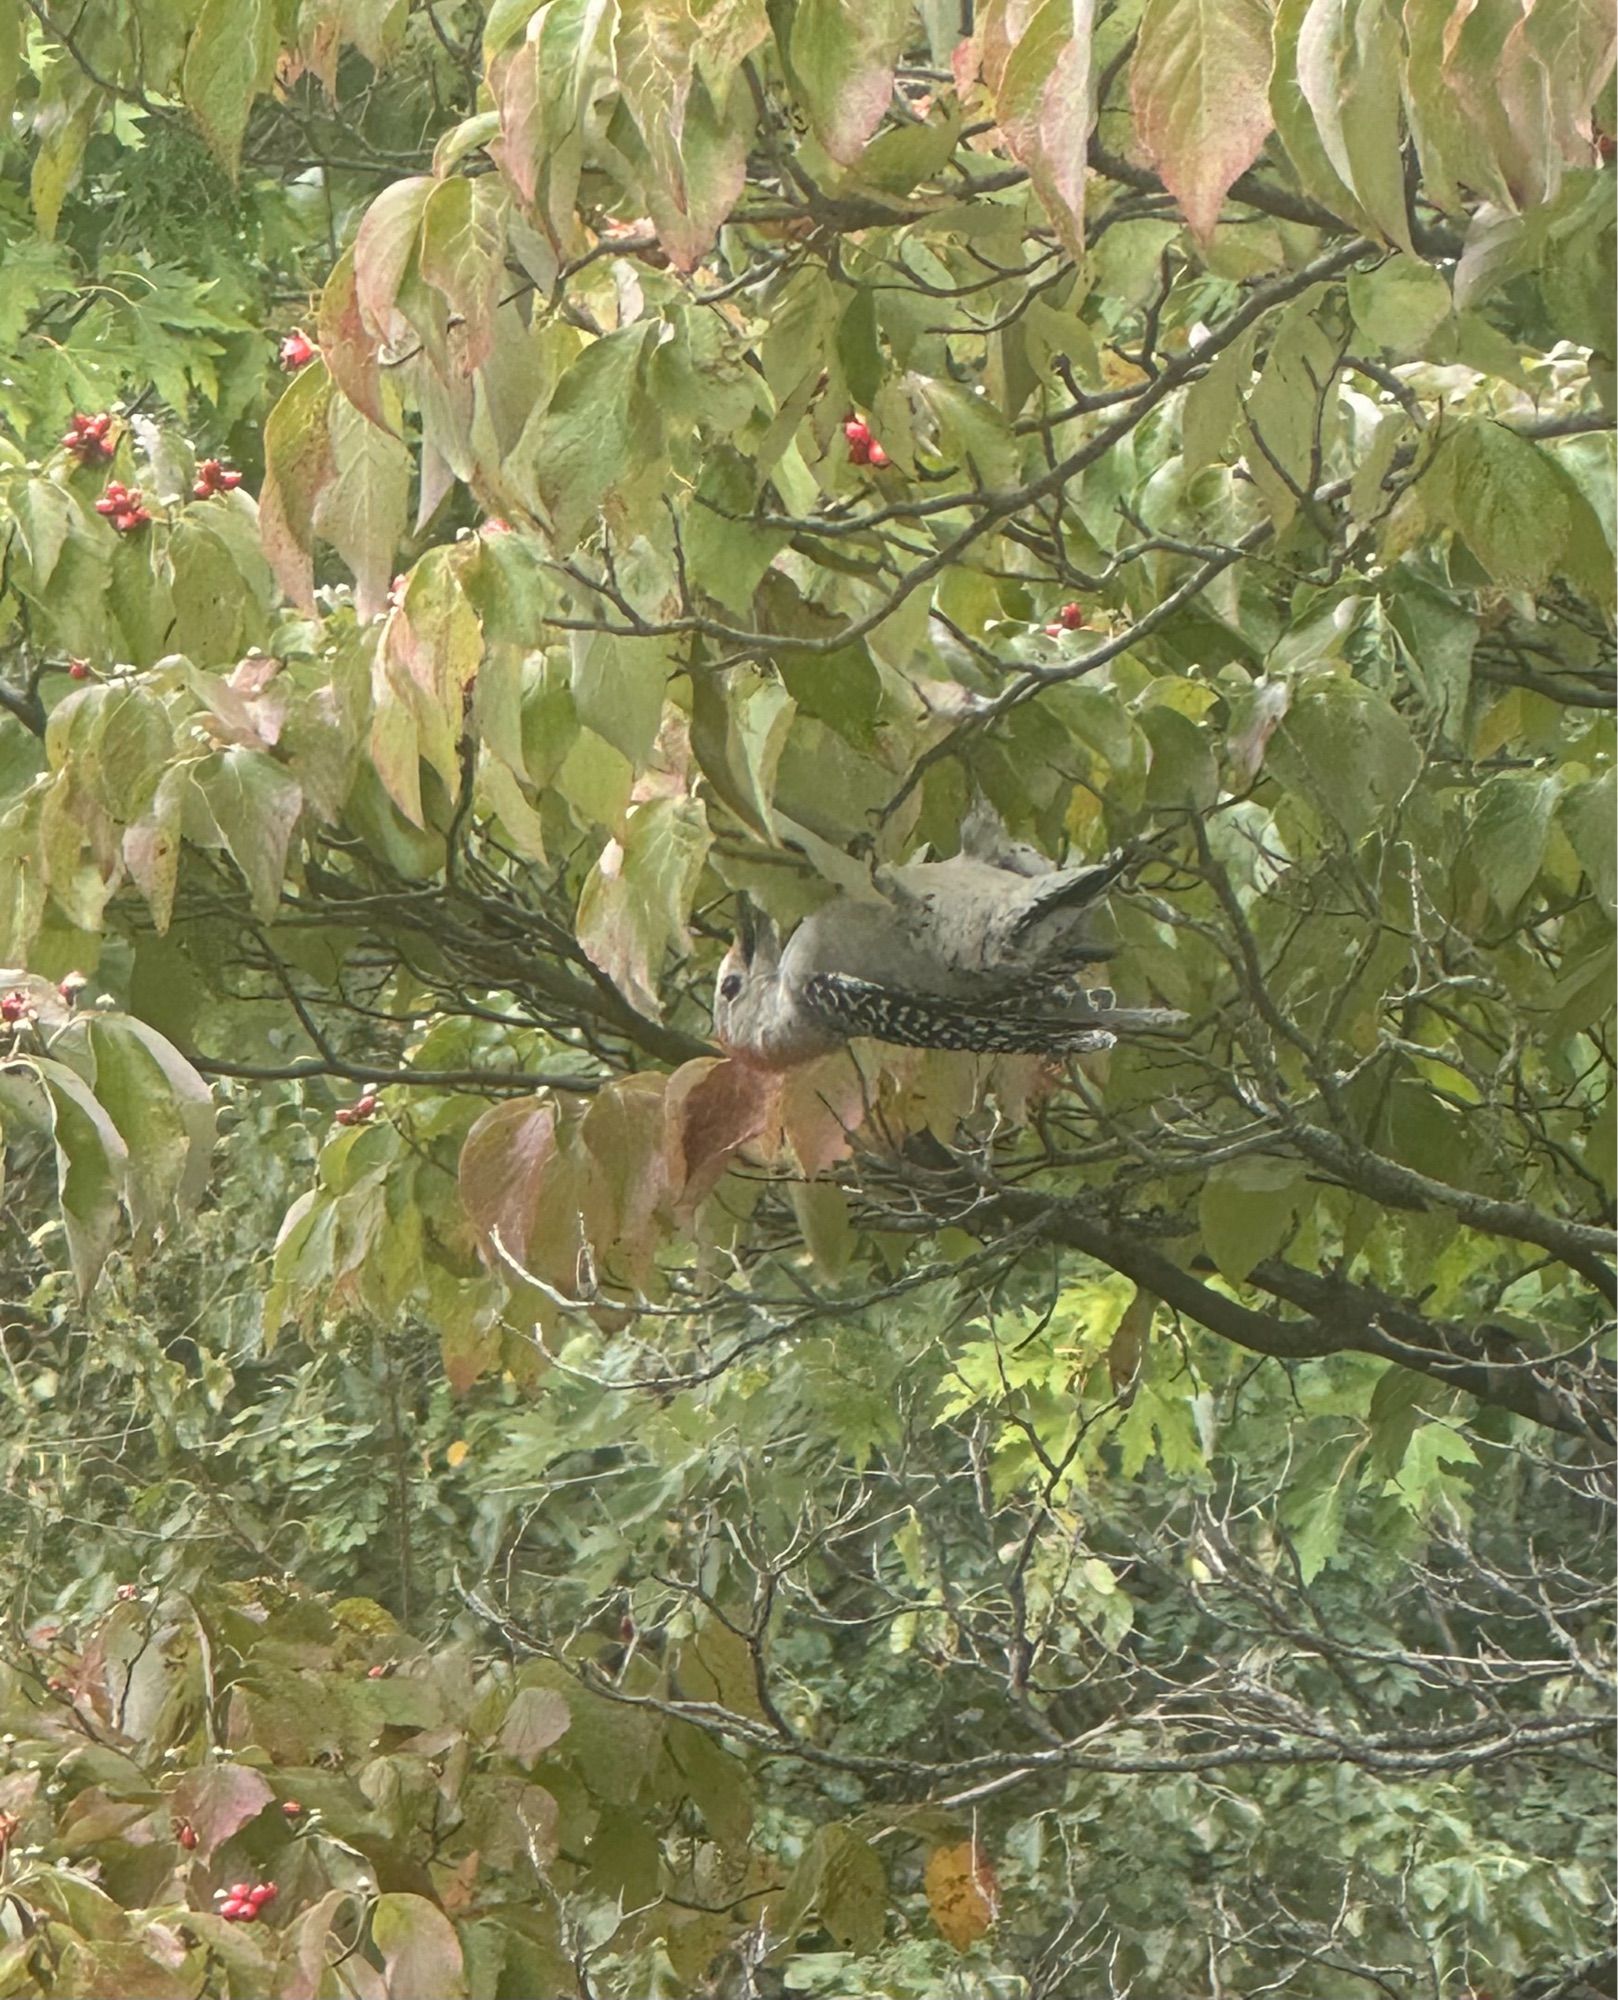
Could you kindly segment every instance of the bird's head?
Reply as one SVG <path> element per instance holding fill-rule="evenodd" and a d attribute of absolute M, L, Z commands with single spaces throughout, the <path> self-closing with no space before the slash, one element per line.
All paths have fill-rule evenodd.
<path fill-rule="evenodd" d="M 745 896 L 740 899 L 736 938 L 719 967 L 714 993 L 713 1014 L 716 1039 L 729 1051 L 746 1053 L 754 1048 L 758 1040 L 759 1020 L 772 989 L 780 958 L 779 937 L 772 922 L 754 908 Z"/>

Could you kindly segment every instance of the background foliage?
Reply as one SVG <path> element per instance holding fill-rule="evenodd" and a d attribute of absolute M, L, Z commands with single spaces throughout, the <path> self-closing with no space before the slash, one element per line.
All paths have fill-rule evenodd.
<path fill-rule="evenodd" d="M 0 1690 L 0 1994 L 65 1996 L 890 1994 L 1610 1994 L 1613 1029 L 1613 22 L 1596 0 L 1134 0 L 838 5 L 832 0 L 422 0 L 0 0 L 0 330 L 0 1102 L 7 1137 Z M 976 799 L 1049 855 L 1139 854 L 1116 910 L 1120 998 L 1187 1009 L 1193 1033 L 1070 1068 L 863 1048 L 774 1081 L 711 1051 L 705 997 L 741 889 L 785 922 L 923 846 L 949 854 Z M 251 1923 L 219 1913 L 236 1877 L 277 1887 Z"/>

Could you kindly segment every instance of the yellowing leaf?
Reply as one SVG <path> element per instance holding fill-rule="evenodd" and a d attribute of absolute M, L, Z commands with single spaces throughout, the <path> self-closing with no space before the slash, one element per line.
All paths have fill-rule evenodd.
<path fill-rule="evenodd" d="M 932 1916 L 942 1936 L 958 1951 L 964 1952 L 987 1933 L 998 1916 L 999 1892 L 997 1878 L 980 1844 L 970 1841 L 932 1850 L 925 1867 L 924 1886 Z"/>

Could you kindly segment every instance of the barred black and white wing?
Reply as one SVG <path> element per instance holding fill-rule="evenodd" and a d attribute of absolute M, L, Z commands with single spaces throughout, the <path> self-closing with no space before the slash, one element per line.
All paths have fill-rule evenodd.
<path fill-rule="evenodd" d="M 849 1038 L 863 1036 L 903 1046 L 932 1047 L 986 1054 L 1007 1053 L 1091 1054 L 1114 1047 L 1117 1028 L 1126 1032 L 1169 1032 L 1183 1024 L 1185 1017 L 1170 1009 L 1119 1009 L 1095 1004 L 1103 997 L 1110 1003 L 1113 995 L 1105 988 L 1083 997 L 1082 1005 L 1058 1008 L 1055 994 L 1016 996 L 991 1006 L 927 993 L 904 992 L 851 975 L 822 971 L 807 978 L 801 991 L 802 1004 L 828 1029 Z"/>

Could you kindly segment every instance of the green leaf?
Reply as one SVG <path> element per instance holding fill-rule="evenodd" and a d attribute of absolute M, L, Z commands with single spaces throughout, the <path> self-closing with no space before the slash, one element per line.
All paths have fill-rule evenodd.
<path fill-rule="evenodd" d="M 322 535 L 333 545 L 355 575 L 356 608 L 362 621 L 376 615 L 386 606 L 396 553 L 406 528 L 411 458 L 401 438 L 374 424 L 344 398 L 335 397 L 330 405 L 332 477 L 315 502 L 314 522 Z"/>
<path fill-rule="evenodd" d="M 237 171 L 242 141 L 255 97 L 272 80 L 276 51 L 276 21 L 272 0 L 205 0 L 186 50 L 181 82 L 183 97 L 211 148 L 233 179 Z"/>
<path fill-rule="evenodd" d="M 127 1203 L 137 1232 L 149 1241 L 177 1211 L 194 1207 L 206 1186 L 215 1135 L 215 1115 L 211 1092 L 201 1076 L 160 1033 L 135 1017 L 108 1013 L 90 1017 L 88 1027 L 96 1094 L 128 1148 Z"/>
<path fill-rule="evenodd" d="M 1367 271 L 1351 271 L 1347 283 L 1349 303 L 1356 324 L 1373 345 L 1394 352 L 1402 361 L 1416 358 L 1453 308 L 1450 288 L 1440 273 L 1413 257 L 1399 255 Z"/>
<path fill-rule="evenodd" d="M 578 905 L 577 934 L 580 946 L 637 1011 L 655 1020 L 662 1017 L 656 986 L 666 949 L 675 942 L 688 943 L 686 920 L 712 837 L 701 806 L 689 799 L 654 799 L 631 810 L 623 844 L 612 840 L 587 877 Z"/>
<path fill-rule="evenodd" d="M 1360 684 L 1333 676 L 1317 676 L 1295 690 L 1291 704 L 1268 746 L 1266 764 L 1289 791 L 1308 804 L 1321 806 L 1351 841 L 1359 840 L 1400 804 L 1419 775 L 1422 755 L 1401 717 L 1382 698 Z"/>
<path fill-rule="evenodd" d="M 644 379 L 660 333 L 655 322 L 628 327 L 592 342 L 564 373 L 548 408 L 530 424 L 507 466 L 508 474 L 526 481 L 536 503 L 551 518 L 559 550 L 572 548 L 612 492 L 654 460 L 660 445 L 663 426 Z"/>
<path fill-rule="evenodd" d="M 1429 520 L 1458 533 L 1483 567 L 1501 586 L 1536 591 L 1559 566 L 1571 524 L 1571 500 L 1559 472 L 1535 444 L 1497 423 L 1476 419 L 1459 424 L 1440 445 L 1421 491 Z"/>
<path fill-rule="evenodd" d="M 1574 787 L 1560 798 L 1559 819 L 1596 895 L 1610 916 L 1618 912 L 1618 843 L 1613 832 L 1618 815 L 1618 777 L 1610 768 L 1603 776 Z"/>
<path fill-rule="evenodd" d="M 1146 780 L 1145 803 L 1157 806 L 1182 806 L 1205 812 L 1212 807 L 1218 797 L 1218 775 L 1212 748 L 1204 733 L 1190 719 L 1165 705 L 1144 710 L 1137 720 L 1150 748 L 1151 764 Z"/>
<path fill-rule="evenodd" d="M 1270 12 L 1261 0 L 1149 0 L 1140 24 L 1131 74 L 1131 97 L 1139 135 L 1162 179 L 1181 206 L 1193 231 L 1205 242 L 1213 233 L 1227 189 L 1255 160 L 1272 125 L 1267 94 L 1272 61 Z"/>
<path fill-rule="evenodd" d="M 1334 172 L 1388 241 L 1411 253 L 1403 168 L 1399 60 L 1401 41 L 1398 23 L 1383 0 L 1311 0 L 1298 30 L 1296 49 L 1297 78 L 1316 123 L 1321 144 Z"/>
<path fill-rule="evenodd" d="M 88 1296 L 110 1250 L 117 1228 L 127 1165 L 125 1141 L 87 1083 L 72 1069 L 54 1059 L 36 1058 L 30 1065 L 45 1089 L 51 1111 L 60 1202 L 71 1264 L 81 1297 Z"/>
<path fill-rule="evenodd" d="M 1476 794 L 1471 829 L 1471 846 L 1474 863 L 1494 905 L 1504 917 L 1511 917 L 1539 874 L 1560 790 L 1558 777 L 1509 772 L 1491 777 Z"/>
<path fill-rule="evenodd" d="M 637 770 L 643 768 L 656 742 L 669 680 L 678 669 L 665 641 L 655 638 L 625 638 L 603 633 L 571 633 L 573 704 L 581 722 L 614 745 Z"/>
<path fill-rule="evenodd" d="M 1216 1165 L 1204 1182 L 1199 1200 L 1199 1222 L 1205 1246 L 1223 1276 L 1233 1283 L 1244 1282 L 1255 1265 L 1277 1252 L 1289 1236 L 1302 1209 L 1313 1198 L 1302 1169 L 1291 1162 L 1252 1157 Z"/>
<path fill-rule="evenodd" d="M 228 850 L 249 887 L 253 912 L 262 922 L 272 919 L 279 905 L 289 844 L 304 801 L 301 787 L 285 768 L 263 752 L 232 747 L 194 766 L 194 781 Z"/>

